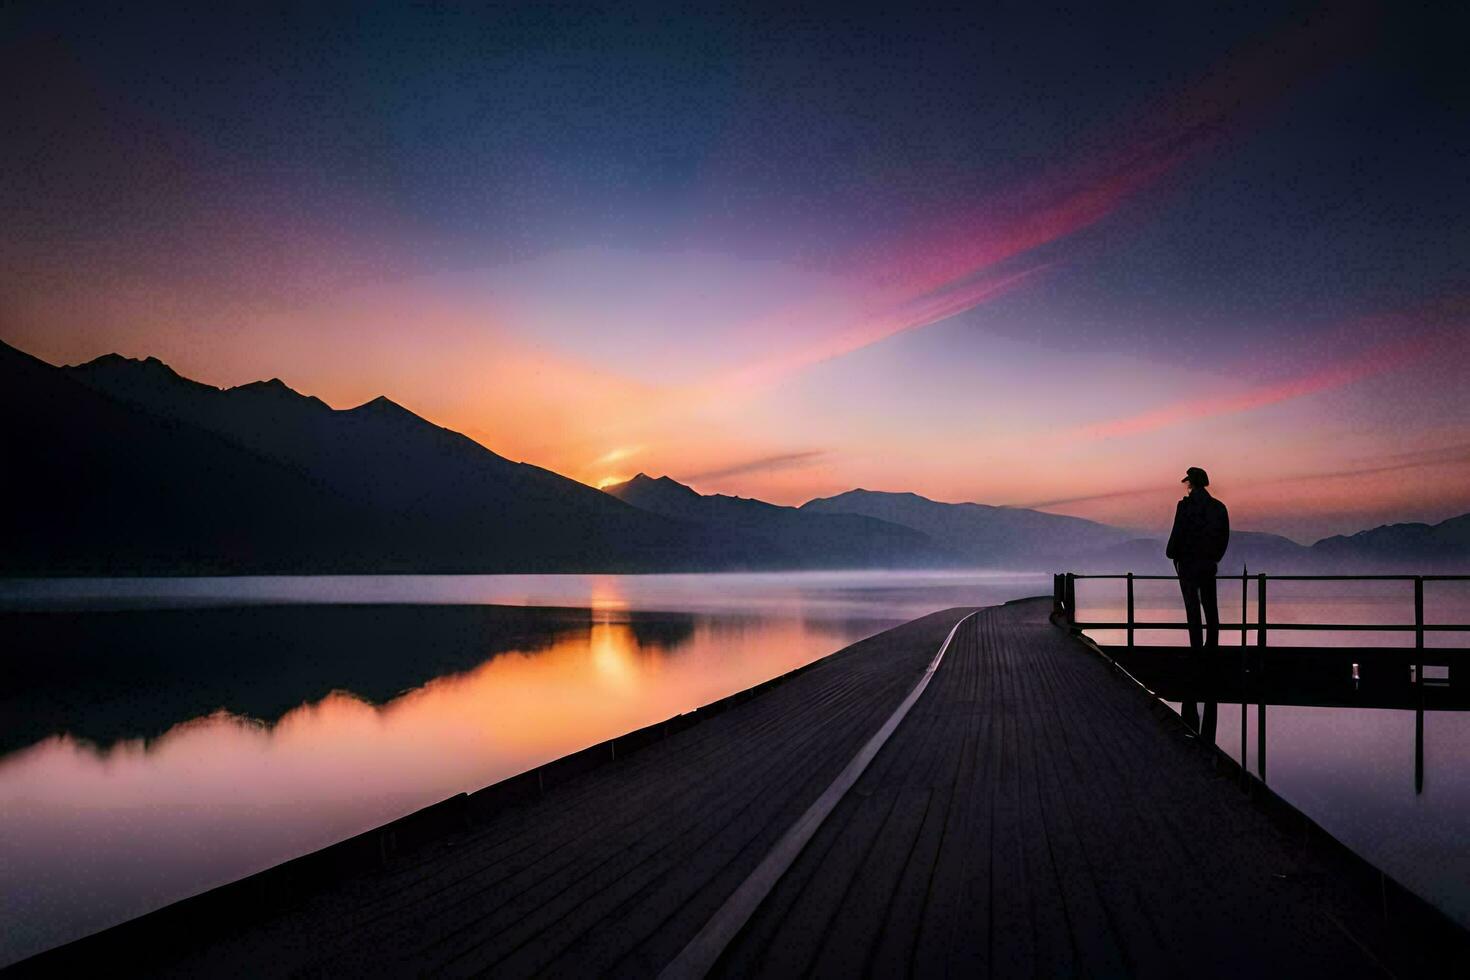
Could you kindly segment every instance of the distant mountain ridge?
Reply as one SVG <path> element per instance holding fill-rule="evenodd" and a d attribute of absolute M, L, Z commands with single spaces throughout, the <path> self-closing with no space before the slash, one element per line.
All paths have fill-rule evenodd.
<path fill-rule="evenodd" d="M 811 512 L 758 500 L 724 495 L 704 495 L 666 476 L 654 479 L 641 472 L 631 480 L 605 488 L 605 492 L 636 507 L 670 517 L 732 529 L 766 542 L 773 556 L 786 556 L 793 566 L 822 567 L 861 567 L 954 565 L 959 562 L 959 554 L 940 545 L 928 535 L 910 527 L 857 514 Z"/>
<path fill-rule="evenodd" d="M 1267 533 L 1233 530 L 1228 550 L 1220 563 L 1220 569 L 1238 573 L 1243 563 L 1257 571 L 1306 571 L 1315 567 L 1311 549 L 1281 536 Z M 1141 537 L 1079 556 L 1068 569 L 1081 572 L 1107 572 L 1130 571 L 1141 573 L 1173 574 L 1172 564 L 1164 555 L 1166 540 L 1162 538 Z"/>
<path fill-rule="evenodd" d="M 1350 535 L 1329 537 L 1307 546 L 1277 535 L 1245 531 L 1232 531 L 1230 546 L 1220 564 L 1223 570 L 1238 574 L 1243 565 L 1254 571 L 1426 573 L 1470 571 L 1470 515 L 1464 515 L 1435 524 L 1403 523 L 1384 525 Z M 1101 571 L 1172 572 L 1171 563 L 1163 557 L 1164 538 L 1141 538 L 1081 556 L 1073 564 L 1078 571 Z"/>
<path fill-rule="evenodd" d="M 1144 536 L 1088 520 L 1030 510 L 969 503 L 942 503 L 911 493 L 878 492 L 860 489 L 811 501 L 801 507 L 827 513 L 863 513 L 925 531 L 942 544 L 957 541 L 971 562 L 1004 567 L 1067 569 L 1076 571 L 1172 573 L 1172 563 L 1164 557 L 1165 538 Z M 1470 517 L 1469 513 L 1434 525 L 1408 523 L 1384 525 L 1352 535 L 1326 538 L 1308 547 L 1276 534 L 1233 529 L 1230 544 L 1220 568 L 1235 571 L 1244 563 L 1259 572 L 1470 570 Z"/>
<path fill-rule="evenodd" d="M 1337 535 L 1320 540 L 1311 547 L 1313 554 L 1322 560 L 1400 567 L 1428 562 L 1435 565 L 1449 563 L 1470 571 L 1470 513 L 1431 525 L 1422 523 L 1399 523 L 1384 525 L 1349 535 Z"/>
<path fill-rule="evenodd" d="M 1035 563 L 1059 560 L 1085 552 L 1123 543 L 1130 537 L 1129 532 L 1085 519 L 1030 510 L 969 503 L 943 503 L 912 493 L 895 493 L 857 489 L 827 498 L 817 498 L 802 505 L 801 511 L 817 514 L 858 514 L 918 529 L 972 563 L 1036 567 Z"/>
<path fill-rule="evenodd" d="M 131 359 L 113 353 L 73 367 L 56 367 L 0 342 L 0 452 L 11 478 L 0 483 L 0 575 L 225 573 L 690 571 L 859 567 L 973 566 L 1022 570 L 1167 570 L 1162 541 L 1081 518 L 973 503 L 942 503 L 915 494 L 855 490 L 792 507 L 725 495 L 704 495 L 667 477 L 639 476 L 603 492 L 534 465 L 514 462 L 383 397 L 340 411 L 275 379 L 221 389 L 183 377 L 157 358 Z M 1253 570 L 1463 570 L 1470 566 L 1470 514 L 1435 524 L 1392 524 L 1303 546 L 1274 535 L 1236 531 L 1224 566 L 1248 561 Z"/>

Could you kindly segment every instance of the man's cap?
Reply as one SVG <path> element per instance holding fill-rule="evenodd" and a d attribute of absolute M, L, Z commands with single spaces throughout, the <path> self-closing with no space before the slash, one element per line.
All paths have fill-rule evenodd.
<path fill-rule="evenodd" d="M 1204 469 L 1197 467 L 1189 467 L 1186 472 L 1186 475 L 1181 479 L 1180 483 L 1191 483 L 1196 486 L 1204 487 L 1209 485 L 1209 479 L 1208 475 Z"/>

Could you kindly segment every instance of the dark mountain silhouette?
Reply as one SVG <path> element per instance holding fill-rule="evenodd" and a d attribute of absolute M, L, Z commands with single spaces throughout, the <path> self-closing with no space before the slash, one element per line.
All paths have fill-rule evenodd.
<path fill-rule="evenodd" d="M 1075 561 L 1078 554 L 1125 542 L 1130 536 L 1129 532 L 1088 520 L 1019 508 L 998 507 L 974 503 L 942 503 L 911 493 L 878 492 L 858 489 L 831 497 L 815 499 L 801 506 L 801 511 L 816 514 L 855 514 L 903 525 L 922 532 L 971 563 L 977 565 L 1040 568 L 1059 562 Z"/>
<path fill-rule="evenodd" d="M 339 411 L 274 379 L 223 389 L 183 378 L 159 360 L 108 355 L 75 367 L 57 368 L 0 342 L 0 453 L 7 477 L 0 484 L 0 575 L 218 573 L 692 571 L 748 568 L 883 567 L 956 564 L 1023 569 L 1166 570 L 1162 541 L 1087 520 L 1018 508 L 942 503 L 913 494 L 856 490 L 791 508 L 738 497 L 704 496 L 674 481 L 641 476 L 605 493 L 532 465 L 511 461 L 382 397 Z M 1464 569 L 1470 562 L 1470 514 L 1434 525 L 1397 523 L 1303 547 L 1278 536 L 1236 531 L 1224 568 L 1246 561 L 1256 570 Z"/>
<path fill-rule="evenodd" d="M 274 380 L 223 390 L 182 378 L 160 362 L 108 356 L 75 368 L 57 368 L 0 343 L 0 444 L 9 474 L 0 495 L 0 572 L 15 574 L 222 572 L 642 570 L 739 566 L 759 561 L 759 548 L 717 529 L 650 514 L 545 469 L 509 461 L 382 398 L 339 412 Z"/>
<path fill-rule="evenodd" d="M 1320 540 L 1311 547 L 1311 555 L 1320 561 L 1352 566 L 1411 569 L 1429 566 L 1462 571 L 1470 566 L 1470 513 L 1432 525 L 1421 523 L 1401 523 L 1384 525 L 1347 536 L 1339 535 Z"/>
<path fill-rule="evenodd" d="M 8 573 L 128 572 L 183 569 L 216 570 L 254 567 L 267 555 L 276 567 L 299 567 L 308 559 L 307 540 L 344 549 L 342 560 L 351 562 L 353 507 L 299 473 L 231 446 L 203 429 L 145 416 L 76 383 L 51 366 L 0 343 L 0 455 L 6 462 L 6 479 L 0 482 L 0 520 L 5 546 L 0 549 L 0 569 Z"/>
<path fill-rule="evenodd" d="M 467 437 L 433 424 L 382 396 L 354 408 L 336 411 L 318 399 L 297 393 L 277 379 L 222 390 L 183 378 L 155 359 L 137 361 L 111 355 L 61 371 L 85 385 L 160 418 L 187 422 L 207 429 L 252 452 L 310 474 L 317 482 L 370 504 L 392 508 L 403 521 L 427 518 L 463 531 L 463 524 L 533 522 L 547 514 L 576 518 L 579 532 L 593 532 L 595 519 L 634 524 L 641 531 L 654 532 L 659 522 L 609 502 L 592 488 L 538 467 L 507 460 Z"/>
<path fill-rule="evenodd" d="M 956 563 L 959 554 L 940 547 L 930 536 L 909 527 L 857 514 L 828 514 L 772 504 L 760 500 L 724 495 L 704 495 L 666 476 L 655 479 L 641 473 L 629 481 L 605 488 L 606 492 L 634 506 L 666 516 L 732 530 L 764 543 L 772 564 L 813 567 L 930 566 Z"/>

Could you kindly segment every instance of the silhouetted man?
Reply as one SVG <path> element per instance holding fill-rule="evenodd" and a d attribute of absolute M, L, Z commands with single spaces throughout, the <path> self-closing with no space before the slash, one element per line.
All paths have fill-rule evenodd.
<path fill-rule="evenodd" d="M 1166 547 L 1166 556 L 1174 561 L 1183 597 L 1192 648 L 1216 648 L 1218 644 L 1219 620 L 1216 586 L 1217 567 L 1228 546 L 1229 524 L 1227 507 L 1208 492 L 1209 477 L 1203 469 L 1191 466 L 1181 482 L 1188 484 L 1189 492 L 1177 505 L 1173 528 Z M 1201 610 L 1207 627 L 1205 637 L 1201 636 Z"/>

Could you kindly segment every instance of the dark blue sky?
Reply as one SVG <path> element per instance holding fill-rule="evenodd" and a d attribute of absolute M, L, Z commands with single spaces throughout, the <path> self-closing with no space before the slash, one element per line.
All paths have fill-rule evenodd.
<path fill-rule="evenodd" d="M 818 249 L 874 228 L 913 223 L 1070 154 L 1109 124 L 1184 88 L 1235 50 L 1293 22 L 1289 6 L 1163 4 L 1061 11 L 1030 3 L 958 10 L 828 8 L 768 15 L 636 6 L 535 5 L 489 12 L 327 7 L 195 11 L 84 5 L 11 6 L 3 17 L 8 89 L 21 105 L 7 133 L 9 201 L 29 198 L 46 165 L 63 162 L 75 193 L 183 194 L 133 185 L 168 176 L 159 141 L 189 162 L 230 167 L 218 180 L 324 209 L 356 195 L 410 220 L 427 249 L 542 249 L 581 244 L 591 235 L 662 244 L 691 226 L 723 218 L 730 246 L 766 252 Z M 1365 14 L 1367 39 L 1350 57 L 1301 83 L 1268 113 L 1250 142 L 1192 169 L 1184 206 L 1167 208 L 1132 245 L 1126 268 L 1116 256 L 1095 278 L 1101 285 L 1145 271 L 1190 304 L 1219 286 L 1276 304 L 1331 290 L 1420 295 L 1420 286 L 1453 275 L 1466 215 L 1466 73 L 1454 63 L 1467 16 L 1388 13 Z M 779 236 L 762 227 L 773 212 L 787 217 Z"/>

